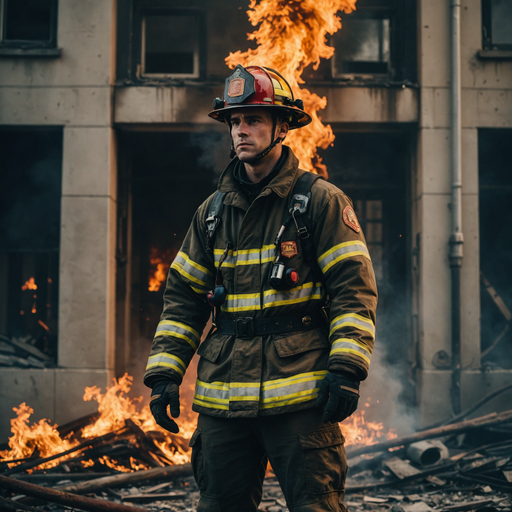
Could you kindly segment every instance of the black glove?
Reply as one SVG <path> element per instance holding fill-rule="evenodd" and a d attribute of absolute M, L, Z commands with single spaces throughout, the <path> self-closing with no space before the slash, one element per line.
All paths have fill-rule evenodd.
<path fill-rule="evenodd" d="M 356 411 L 359 397 L 359 382 L 351 378 L 345 374 L 337 373 L 328 373 L 320 384 L 316 405 L 323 408 L 323 414 L 322 421 L 325 423 L 329 422 L 334 423 L 341 422 Z"/>
<path fill-rule="evenodd" d="M 153 383 L 150 401 L 150 410 L 155 420 L 158 425 L 172 433 L 179 433 L 179 428 L 177 423 L 170 418 L 167 413 L 167 406 L 170 405 L 170 410 L 172 417 L 177 418 L 180 416 L 179 385 L 167 379 L 165 380 L 159 380 Z"/>

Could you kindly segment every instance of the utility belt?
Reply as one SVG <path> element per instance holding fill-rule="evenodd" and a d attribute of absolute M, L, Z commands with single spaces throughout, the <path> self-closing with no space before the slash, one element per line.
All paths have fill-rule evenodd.
<path fill-rule="evenodd" d="M 308 331 L 326 325 L 324 312 L 321 311 L 306 315 L 292 315 L 268 318 L 261 318 L 243 317 L 232 320 L 228 320 L 218 319 L 216 326 L 216 332 L 220 334 L 237 336 L 238 337 L 249 337 L 260 336 L 270 334 L 278 334 L 297 331 Z"/>

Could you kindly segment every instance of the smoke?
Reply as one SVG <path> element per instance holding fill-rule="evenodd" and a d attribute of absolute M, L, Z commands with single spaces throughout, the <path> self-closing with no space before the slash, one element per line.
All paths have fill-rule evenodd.
<path fill-rule="evenodd" d="M 230 160 L 229 156 L 231 141 L 227 130 L 222 132 L 212 130 L 207 132 L 201 132 L 191 133 L 189 141 L 190 146 L 199 148 L 200 152 L 197 157 L 197 164 L 204 168 L 212 170 L 214 174 L 213 181 L 216 185 L 218 179 Z"/>

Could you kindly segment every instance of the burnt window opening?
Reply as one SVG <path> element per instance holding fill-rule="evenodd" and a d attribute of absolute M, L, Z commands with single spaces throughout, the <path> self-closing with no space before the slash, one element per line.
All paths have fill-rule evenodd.
<path fill-rule="evenodd" d="M 55 364 L 57 355 L 59 262 L 62 156 L 62 129 L 0 128 L 0 249 L 0 334 L 10 340 L 15 339 L 41 351 L 46 357 L 30 357 L 30 348 L 12 351 L 8 346 L 9 342 L 3 339 L 0 350 L 0 366 L 43 367 Z"/>
<path fill-rule="evenodd" d="M 355 12 L 353 15 L 346 15 L 343 20 L 343 27 L 332 36 L 332 46 L 336 49 L 332 61 L 332 72 L 334 79 L 348 75 L 389 75 L 392 69 L 391 60 L 391 34 L 392 20 L 390 16 L 385 14 L 374 14 L 374 17 L 369 17 L 370 13 L 357 16 Z"/>
<path fill-rule="evenodd" d="M 149 11 L 142 17 L 141 58 L 142 76 L 156 76 L 174 78 L 198 78 L 200 74 L 200 64 L 201 20 L 198 12 L 190 11 L 161 12 L 157 11 Z"/>
<path fill-rule="evenodd" d="M 0 0 L 1 27 L 1 45 L 5 48 L 35 49 L 40 48 L 55 48 L 57 43 L 57 0 Z"/>
<path fill-rule="evenodd" d="M 482 14 L 483 50 L 503 50 L 508 51 L 512 50 L 512 2 L 509 0 L 482 0 Z"/>
<path fill-rule="evenodd" d="M 509 233 L 512 222 L 512 175 L 510 171 L 510 147 L 512 147 L 512 129 L 479 129 L 478 134 L 479 168 L 479 213 L 480 261 L 481 281 L 480 285 L 481 341 L 482 364 L 488 367 L 512 368 L 512 331 L 510 327 L 512 307 L 512 238 Z"/>

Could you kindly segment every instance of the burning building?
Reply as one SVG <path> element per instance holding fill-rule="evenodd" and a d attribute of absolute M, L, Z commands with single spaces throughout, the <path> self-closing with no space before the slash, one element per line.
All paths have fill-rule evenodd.
<path fill-rule="evenodd" d="M 399 382 L 391 398 L 418 412 L 422 425 L 440 420 L 512 380 L 510 237 L 512 186 L 508 154 L 512 141 L 512 14 L 507 3 L 496 0 L 464 0 L 460 10 L 443 0 L 367 0 L 327 2 L 341 16 L 341 30 L 333 15 L 305 20 L 299 2 L 256 2 L 248 19 L 249 1 L 94 0 L 87 2 L 47 0 L 3 0 L 0 58 L 0 334 L 17 343 L 18 350 L 5 340 L 0 345 L 0 439 L 8 436 L 13 407 L 25 402 L 34 408 L 34 419 L 48 417 L 60 424 L 96 410 L 96 404 L 80 400 L 86 387 L 105 387 L 128 371 L 142 395 L 141 377 L 161 308 L 163 281 L 198 204 L 214 190 L 216 179 L 228 161 L 229 139 L 226 130 L 206 117 L 214 97 L 221 96 L 229 65 L 266 57 L 284 69 L 301 50 L 284 41 L 291 54 L 257 54 L 267 41 L 299 26 L 307 26 L 302 38 L 311 53 L 287 70 L 322 121 L 311 135 L 317 137 L 312 153 L 301 155 L 304 165 L 324 173 L 353 199 L 376 270 L 380 294 L 377 334 L 379 368 L 365 386 L 370 396 L 380 380 L 393 377 Z M 266 32 L 246 40 L 266 20 Z M 289 16 L 289 24 L 277 25 L 276 15 Z M 289 10 L 288 14 L 272 10 L 273 3 Z"/>

